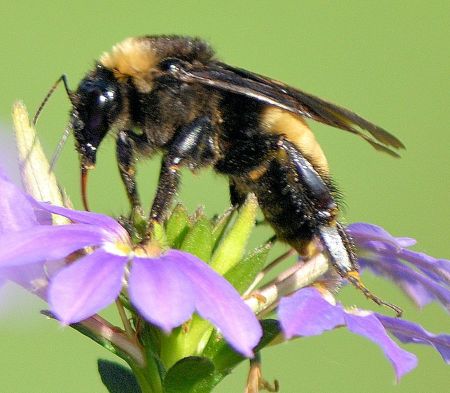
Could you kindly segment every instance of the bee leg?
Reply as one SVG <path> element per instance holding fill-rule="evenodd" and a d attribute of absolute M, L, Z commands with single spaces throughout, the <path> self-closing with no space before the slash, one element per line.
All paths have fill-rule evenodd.
<path fill-rule="evenodd" d="M 126 189 L 127 195 L 133 210 L 141 208 L 140 200 L 137 189 L 135 176 L 136 172 L 135 165 L 136 160 L 134 152 L 135 152 L 135 143 L 126 131 L 120 131 L 116 141 L 116 153 L 119 171 L 121 177 Z"/>
<path fill-rule="evenodd" d="M 361 291 L 367 298 L 379 305 L 387 307 L 391 309 L 400 317 L 403 312 L 401 308 L 393 304 L 386 302 L 371 292 L 363 283 L 360 277 L 356 256 L 353 249 L 354 247 L 349 236 L 342 225 L 338 222 L 333 225 L 319 227 L 319 236 L 329 255 L 331 263 L 339 275 L 351 283 L 355 287 Z"/>
<path fill-rule="evenodd" d="M 231 179 L 230 178 L 229 184 L 230 200 L 233 207 L 238 208 L 243 205 L 246 199 L 247 195 L 246 193 L 241 191 L 238 187 L 236 183 Z"/>
<path fill-rule="evenodd" d="M 301 180 L 303 184 L 307 186 L 303 192 L 313 204 L 315 209 L 316 231 L 315 236 L 319 239 L 335 270 L 340 276 L 348 281 L 359 290 L 363 292 L 366 297 L 376 303 L 390 308 L 396 312 L 399 317 L 403 311 L 398 307 L 384 301 L 375 295 L 365 287 L 360 278 L 357 258 L 354 252 L 354 246 L 352 241 L 345 229 L 337 220 L 338 209 L 332 192 L 328 180 L 319 174 L 307 159 L 289 141 L 282 141 L 279 146 L 284 149 L 295 172 Z M 300 251 L 306 251 L 301 254 L 307 255 L 307 247 L 295 243 L 291 244 Z M 306 243 L 306 246 L 312 245 L 311 250 L 313 252 L 317 251 L 313 243 Z"/>
<path fill-rule="evenodd" d="M 160 172 L 157 191 L 151 208 L 149 219 L 149 226 L 148 233 L 151 232 L 152 223 L 156 222 L 160 223 L 164 220 L 179 186 L 180 178 L 179 172 L 180 168 L 176 163 L 178 161 L 177 157 L 167 155 L 163 159 Z"/>
<path fill-rule="evenodd" d="M 178 188 L 180 180 L 179 169 L 184 166 L 192 170 L 212 164 L 216 160 L 215 143 L 212 124 L 210 116 L 202 116 L 177 130 L 176 136 L 168 147 L 167 152 L 163 159 L 160 173 L 158 186 L 157 190 L 150 213 L 148 230 L 147 235 L 150 236 L 154 222 L 160 223 L 165 219 Z"/>

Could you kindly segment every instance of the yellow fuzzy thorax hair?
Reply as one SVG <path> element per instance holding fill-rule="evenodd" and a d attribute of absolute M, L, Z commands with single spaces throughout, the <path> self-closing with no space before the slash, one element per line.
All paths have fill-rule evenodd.
<path fill-rule="evenodd" d="M 99 61 L 104 67 L 111 70 L 118 81 L 124 81 L 132 77 L 136 85 L 142 92 L 148 92 L 152 89 L 153 72 L 159 60 L 159 59 L 150 41 L 131 37 L 113 46 L 112 51 L 103 53 Z"/>

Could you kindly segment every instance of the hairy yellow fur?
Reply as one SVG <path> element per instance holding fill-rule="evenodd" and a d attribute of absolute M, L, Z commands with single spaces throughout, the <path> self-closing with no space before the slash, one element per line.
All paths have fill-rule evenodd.
<path fill-rule="evenodd" d="M 104 67 L 113 71 L 116 78 L 120 81 L 125 80 L 132 77 L 136 85 L 142 92 L 149 92 L 152 87 L 153 71 L 159 60 L 157 55 L 149 40 L 131 37 L 115 45 L 110 52 L 105 52 L 101 57 L 99 61 Z"/>
<path fill-rule="evenodd" d="M 262 124 L 266 130 L 272 133 L 284 135 L 286 139 L 295 145 L 300 151 L 311 163 L 319 171 L 324 174 L 328 174 L 329 170 L 327 160 L 321 148 L 314 135 L 302 117 L 276 107 L 269 106 L 263 111 L 261 120 Z"/>

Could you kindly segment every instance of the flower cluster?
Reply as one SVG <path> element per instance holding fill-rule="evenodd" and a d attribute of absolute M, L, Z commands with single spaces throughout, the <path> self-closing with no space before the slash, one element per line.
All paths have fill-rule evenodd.
<path fill-rule="evenodd" d="M 297 264 L 262 286 L 258 285 L 264 275 L 269 244 L 244 256 L 244 248 L 255 218 L 256 201 L 252 198 L 234 222 L 229 214 L 212 223 L 201 215 L 192 220 L 182 209 L 174 212 L 164 228 L 162 237 L 143 244 L 135 244 L 129 234 L 115 219 L 101 214 L 79 211 L 61 206 L 64 202 L 54 179 L 41 180 L 60 198 L 56 201 L 36 181 L 37 169 L 27 168 L 33 186 L 24 184 L 33 197 L 13 184 L 0 167 L 0 279 L 13 281 L 46 300 L 49 304 L 50 314 L 66 325 L 71 325 L 127 360 L 137 376 L 141 375 L 143 391 L 164 391 L 163 386 L 179 383 L 180 375 L 196 368 L 203 392 L 208 392 L 244 358 L 251 358 L 267 344 L 302 336 L 313 336 L 340 327 L 367 338 L 378 345 L 392 364 L 398 380 L 417 365 L 416 356 L 404 350 L 392 339 L 391 335 L 404 343 L 426 344 L 435 348 L 446 362 L 450 364 L 450 335 L 434 335 L 415 323 L 356 308 L 346 308 L 335 300 L 332 293 L 314 283 L 330 268 L 325 255 L 318 255 L 316 260 Z M 381 228 L 370 224 L 357 223 L 349 226 L 348 230 L 358 247 L 361 267 L 394 281 L 420 308 L 435 300 L 450 312 L 450 262 L 410 250 L 415 241 L 409 238 L 396 238 Z M 113 326 L 96 314 L 116 301 L 125 331 Z M 249 386 L 268 386 L 257 371 L 257 381 L 249 381 Z M 277 322 L 264 318 L 276 308 Z M 41 202 L 47 199 L 55 203 Z"/>
<path fill-rule="evenodd" d="M 428 332 L 420 326 L 408 321 L 354 308 L 346 309 L 329 294 L 324 294 L 313 288 L 305 288 L 288 297 L 282 299 L 277 312 L 286 337 L 319 335 L 328 330 L 338 327 L 345 326 L 353 333 L 364 336 L 379 345 L 393 365 L 398 379 L 418 365 L 416 356 L 402 349 L 388 336 L 387 331 L 405 343 L 418 343 L 430 345 L 438 350 L 445 362 L 450 363 L 450 335 L 435 335 Z M 390 279 L 402 288 L 405 292 L 417 305 L 422 306 L 434 299 L 439 301 L 450 312 L 450 260 L 437 260 L 427 255 L 406 249 L 416 242 L 409 238 L 396 238 L 378 226 L 361 223 L 349 225 L 348 229 L 359 248 L 362 266 Z"/>
<path fill-rule="evenodd" d="M 359 255 L 359 262 L 362 269 L 368 269 L 378 275 L 383 276 L 396 283 L 415 304 L 421 308 L 433 301 L 437 301 L 444 307 L 446 311 L 450 313 L 450 264 L 448 260 L 434 258 L 428 255 L 407 249 L 417 242 L 410 238 L 395 238 L 379 226 L 359 223 L 351 224 L 348 229 L 360 250 Z"/>
<path fill-rule="evenodd" d="M 62 323 L 68 324 L 78 322 L 93 315 L 115 301 L 121 292 L 124 275 L 127 270 L 127 287 L 132 303 L 143 317 L 168 332 L 187 321 L 195 311 L 215 325 L 234 348 L 249 358 L 261 335 L 261 329 L 257 320 L 232 286 L 203 262 L 191 254 L 175 250 L 168 251 L 135 249 L 126 231 L 113 218 L 95 213 L 78 211 L 39 202 L 27 197 L 0 172 L 0 186 L 3 196 L 2 201 L 7 207 L 1 211 L 3 226 L 10 229 L 0 237 L 0 266 L 7 267 L 19 266 L 22 273 L 24 266 L 41 266 L 43 272 L 45 263 L 63 259 L 87 247 L 95 248 L 91 254 L 84 255 L 56 272 L 51 278 L 46 296 L 52 311 Z M 72 224 L 54 226 L 37 221 L 36 213 L 51 213 L 61 215 L 71 220 Z M 28 280 L 17 272 L 21 281 Z M 7 275 L 12 275 L 15 270 L 9 269 Z"/>

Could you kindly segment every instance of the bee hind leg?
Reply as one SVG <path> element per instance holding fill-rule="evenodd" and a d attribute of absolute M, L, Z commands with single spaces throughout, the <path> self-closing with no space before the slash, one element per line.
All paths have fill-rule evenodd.
<path fill-rule="evenodd" d="M 335 225 L 325 226 L 319 226 L 319 236 L 330 258 L 331 263 L 340 276 L 348 281 L 365 295 L 370 300 L 381 306 L 385 306 L 393 310 L 399 318 L 402 314 L 402 309 L 395 305 L 384 301 L 370 291 L 363 283 L 360 277 L 358 266 L 353 244 L 349 236 L 342 225 L 337 221 Z"/>
<path fill-rule="evenodd" d="M 241 191 L 238 187 L 234 180 L 230 179 L 229 182 L 230 201 L 232 205 L 234 208 L 238 208 L 243 205 L 246 199 L 247 195 L 247 193 Z"/>

